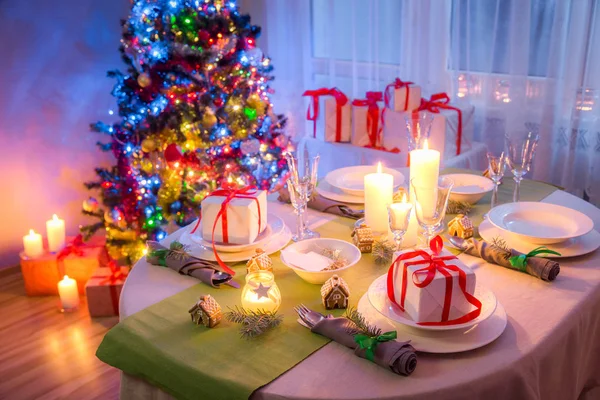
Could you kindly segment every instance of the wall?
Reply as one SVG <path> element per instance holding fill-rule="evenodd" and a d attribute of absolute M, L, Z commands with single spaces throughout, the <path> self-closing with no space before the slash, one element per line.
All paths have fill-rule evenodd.
<path fill-rule="evenodd" d="M 100 119 L 108 121 L 108 110 L 116 105 L 110 93 L 113 82 L 106 77 L 106 70 L 123 67 L 118 50 L 120 35 L 120 20 L 128 14 L 129 0 L 63 0 L 57 1 L 35 0 L 0 0 L 0 179 L 3 189 L 0 198 L 0 267 L 17 263 L 23 235 L 31 228 L 45 233 L 45 222 L 54 212 L 67 221 L 67 234 L 77 234 L 79 224 L 85 223 L 88 219 L 80 214 L 81 202 L 90 195 L 81 183 L 94 177 L 94 167 L 108 163 L 109 157 L 96 149 L 95 142 L 102 137 L 89 131 L 89 123 Z"/>

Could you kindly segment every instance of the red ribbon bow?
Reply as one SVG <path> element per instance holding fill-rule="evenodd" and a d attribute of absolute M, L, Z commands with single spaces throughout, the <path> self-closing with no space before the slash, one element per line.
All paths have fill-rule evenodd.
<path fill-rule="evenodd" d="M 440 109 L 447 109 L 456 111 L 458 114 L 458 126 L 456 144 L 456 155 L 459 155 L 461 153 L 462 131 L 462 112 L 459 108 L 455 107 L 449 105 L 450 99 L 446 93 L 442 92 L 431 95 L 431 100 L 421 99 L 421 103 L 417 111 L 425 110 L 434 113 L 440 113 Z"/>
<path fill-rule="evenodd" d="M 374 148 L 378 148 L 380 140 L 379 135 L 380 131 L 379 126 L 379 107 L 376 102 L 382 101 L 382 92 L 374 92 L 370 91 L 366 93 L 366 99 L 354 99 L 351 104 L 354 106 L 368 106 L 367 117 L 367 129 L 370 145 L 366 147 Z"/>
<path fill-rule="evenodd" d="M 65 276 L 64 265 L 63 260 L 68 256 L 72 254 L 79 256 L 83 256 L 83 249 L 88 246 L 84 243 L 82 234 L 78 234 L 71 242 L 67 243 L 65 247 L 57 254 L 57 263 L 58 267 L 59 277 Z"/>
<path fill-rule="evenodd" d="M 390 108 L 390 94 L 389 89 L 393 88 L 398 89 L 404 87 L 406 87 L 404 111 L 408 110 L 409 97 L 410 85 L 414 83 L 409 81 L 403 81 L 399 78 L 396 78 L 393 82 L 387 85 L 384 91 L 384 101 L 385 107 Z"/>
<path fill-rule="evenodd" d="M 113 285 L 117 283 L 121 280 L 123 280 L 127 277 L 126 273 L 122 272 L 121 267 L 117 265 L 115 261 L 111 259 L 107 265 L 110 270 L 110 275 L 105 278 L 100 284 L 109 284 Z"/>
<path fill-rule="evenodd" d="M 403 311 L 407 286 L 408 267 L 414 265 L 427 264 L 426 266 L 413 272 L 412 278 L 414 285 L 420 288 L 425 288 L 432 282 L 437 272 L 440 272 L 445 278 L 445 296 L 442 311 L 441 321 L 437 322 L 420 322 L 419 325 L 430 326 L 444 326 L 465 323 L 478 317 L 481 313 L 482 303 L 476 298 L 466 291 L 466 273 L 461 269 L 454 265 L 446 265 L 444 261 L 458 258 L 454 256 L 439 256 L 443 246 L 443 242 L 440 236 L 436 236 L 430 243 L 430 248 L 433 253 L 433 256 L 422 250 L 418 250 L 404 253 L 397 257 L 389 268 L 387 278 L 387 290 L 388 298 Z M 456 319 L 449 320 L 449 316 L 452 296 L 453 282 L 453 278 L 449 271 L 453 271 L 458 272 L 459 286 L 467 301 L 477 308 L 474 310 Z M 395 297 L 394 290 L 394 273 L 395 267 L 398 262 L 421 256 L 422 260 L 404 262 L 402 285 L 400 302 L 398 303 Z M 425 275 L 425 278 L 420 282 L 419 275 Z"/>
<path fill-rule="evenodd" d="M 227 207 L 230 202 L 235 198 L 253 199 L 256 203 L 258 211 L 258 219 L 259 231 L 262 224 L 260 204 L 256 196 L 257 192 L 257 188 L 254 186 L 247 186 L 239 189 L 229 188 L 217 189 L 206 197 L 220 196 L 224 196 L 225 198 L 221 204 L 220 209 L 215 218 L 212 230 L 212 245 L 213 253 L 220 267 L 226 272 L 234 276 L 235 272 L 223 263 L 215 248 L 215 232 L 218 221 L 221 219 L 223 242 L 228 244 L 228 230 Z M 191 232 L 193 235 L 200 225 L 202 216 L 201 215 Z"/>
<path fill-rule="evenodd" d="M 348 97 L 337 88 L 322 88 L 314 90 L 308 90 L 304 92 L 302 96 L 312 96 L 312 106 L 313 112 L 311 116 L 311 105 L 309 105 L 306 115 L 307 120 L 313 121 L 313 137 L 316 137 L 316 127 L 319 114 L 319 96 L 333 96 L 336 101 L 336 122 L 335 141 L 340 143 L 341 139 L 342 111 L 341 108 L 348 103 Z"/>

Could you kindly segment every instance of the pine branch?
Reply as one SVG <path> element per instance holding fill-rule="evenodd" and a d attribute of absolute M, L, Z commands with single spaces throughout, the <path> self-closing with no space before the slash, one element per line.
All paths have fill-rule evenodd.
<path fill-rule="evenodd" d="M 240 333 L 243 339 L 250 339 L 260 335 L 271 329 L 277 327 L 283 320 L 283 315 L 277 315 L 276 312 L 271 312 L 263 310 L 256 310 L 258 311 L 248 310 L 237 306 L 224 314 L 228 321 L 241 324 Z"/>
<path fill-rule="evenodd" d="M 382 334 L 382 330 L 373 325 L 369 324 L 365 317 L 354 308 L 349 308 L 344 316 L 344 317 L 353 322 L 357 329 L 350 329 L 348 333 L 355 334 L 364 334 L 369 336 L 374 337 L 381 335 Z"/>
<path fill-rule="evenodd" d="M 470 203 L 462 201 L 449 200 L 447 208 L 447 213 L 450 214 L 461 214 L 468 215 L 471 211 L 473 207 Z"/>
<path fill-rule="evenodd" d="M 505 253 L 503 256 L 508 259 L 511 255 L 511 250 L 504 239 L 502 237 L 498 236 L 492 239 L 492 246 L 504 252 Z"/>
<path fill-rule="evenodd" d="M 381 241 L 375 240 L 373 244 L 372 254 L 377 265 L 383 265 L 388 264 L 392 261 L 395 249 L 396 248 L 394 244 L 387 241 Z"/>

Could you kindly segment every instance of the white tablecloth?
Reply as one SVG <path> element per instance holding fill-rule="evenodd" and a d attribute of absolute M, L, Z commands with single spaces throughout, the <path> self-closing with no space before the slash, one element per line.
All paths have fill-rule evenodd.
<path fill-rule="evenodd" d="M 527 275 L 485 263 L 466 254 L 458 257 L 475 269 L 478 281 L 493 290 L 508 314 L 507 330 L 494 342 L 475 351 L 445 355 L 419 354 L 418 367 L 411 377 L 397 376 L 355 357 L 351 352 L 336 343 L 330 343 L 274 381 L 257 391 L 254 396 L 259 399 L 462 399 L 542 399 L 547 400 L 600 399 L 600 251 L 585 256 L 561 260 L 561 271 L 555 283 L 547 283 Z M 171 270 L 149 265 L 143 260 L 136 264 L 126 282 L 121 298 L 120 310 L 122 319 L 198 283 L 195 279 L 179 275 Z M 125 399 L 170 399 L 168 395 L 142 380 L 122 374 L 121 397 Z M 556 191 L 542 201 L 567 206 L 583 212 L 593 219 L 596 227 L 600 227 L 600 210 L 578 198 L 561 191 Z M 283 217 L 286 223 L 293 227 L 293 215 L 288 206 L 270 202 L 269 207 Z M 310 211 L 310 224 L 312 229 L 334 217 Z"/>
<path fill-rule="evenodd" d="M 406 155 L 404 155 L 355 146 L 348 143 L 335 143 L 325 142 L 321 140 L 305 137 L 298 145 L 298 149 L 303 149 L 305 145 L 311 154 L 321 154 L 319 165 L 319 176 L 324 176 L 332 170 L 344 167 L 359 165 L 374 165 L 380 161 L 387 167 L 394 168 L 406 167 Z M 442 167 L 449 167 L 470 169 L 484 171 L 487 167 L 487 147 L 484 143 L 473 142 L 470 149 L 457 156 L 441 160 Z"/>

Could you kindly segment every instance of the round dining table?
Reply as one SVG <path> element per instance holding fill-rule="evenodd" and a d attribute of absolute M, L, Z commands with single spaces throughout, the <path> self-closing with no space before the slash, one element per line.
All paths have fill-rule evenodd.
<path fill-rule="evenodd" d="M 508 323 L 502 335 L 490 344 L 475 350 L 450 354 L 436 354 L 418 353 L 418 367 L 409 377 L 398 376 L 358 358 L 346 348 L 334 342 L 327 344 L 281 376 L 253 393 L 252 399 L 438 399 L 530 399 L 583 400 L 600 399 L 600 249 L 587 255 L 560 259 L 560 274 L 554 282 L 546 282 L 516 271 L 486 264 L 483 260 L 463 254 L 458 257 L 475 270 L 478 280 L 493 291 L 508 315 Z M 143 258 L 133 268 L 124 286 L 120 301 L 121 320 L 198 283 L 196 279 L 147 263 Z M 170 395 L 139 378 L 123 373 L 121 383 L 121 399 L 171 399 Z M 541 201 L 570 207 L 588 215 L 594 222 L 596 228 L 600 227 L 600 210 L 589 203 L 563 191 L 557 190 Z M 295 226 L 295 217 L 291 206 L 279 203 L 271 197 L 268 211 L 278 214 L 290 228 Z M 337 217 L 309 210 L 309 227 L 313 229 Z M 167 239 L 173 240 L 181 234 L 180 229 Z"/>

